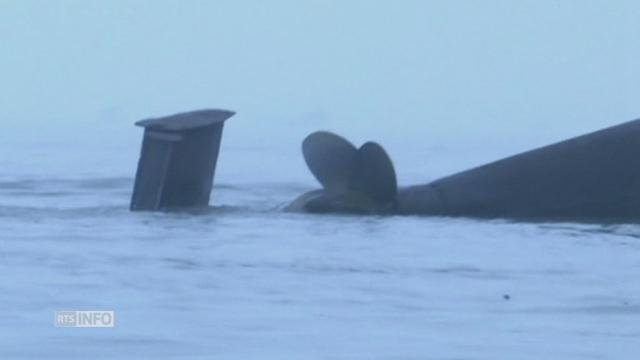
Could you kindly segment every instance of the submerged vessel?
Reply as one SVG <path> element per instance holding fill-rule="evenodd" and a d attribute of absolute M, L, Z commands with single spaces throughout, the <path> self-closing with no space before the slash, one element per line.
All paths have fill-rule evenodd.
<path fill-rule="evenodd" d="M 379 144 L 368 142 L 358 149 L 340 136 L 327 132 L 317 132 L 308 136 L 303 143 L 303 153 L 309 168 L 323 186 L 323 190 L 318 190 L 302 195 L 289 206 L 288 210 L 320 213 L 329 212 L 420 215 L 534 220 L 602 222 L 634 222 L 640 220 L 640 167 L 636 161 L 640 152 L 640 119 L 512 156 L 436 180 L 427 184 L 397 188 L 395 172 L 391 160 Z"/>

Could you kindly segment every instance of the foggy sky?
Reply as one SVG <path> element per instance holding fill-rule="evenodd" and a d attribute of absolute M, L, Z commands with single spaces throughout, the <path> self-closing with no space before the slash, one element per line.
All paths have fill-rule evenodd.
<path fill-rule="evenodd" d="M 331 129 L 361 141 L 371 138 L 391 143 L 410 142 L 417 147 L 445 145 L 464 141 L 498 143 L 514 149 L 555 140 L 640 117 L 640 71 L 637 64 L 640 57 L 640 3 L 636 1 L 320 1 L 112 1 L 50 1 L 0 0 L 0 80 L 0 141 L 28 138 L 37 143 L 48 133 L 63 135 L 73 128 L 76 136 L 138 146 L 140 131 L 130 125 L 138 119 L 206 107 L 228 108 L 239 112 L 226 127 L 225 142 L 232 144 L 245 142 L 267 146 L 276 142 L 299 143 L 304 135 L 316 129 Z"/>

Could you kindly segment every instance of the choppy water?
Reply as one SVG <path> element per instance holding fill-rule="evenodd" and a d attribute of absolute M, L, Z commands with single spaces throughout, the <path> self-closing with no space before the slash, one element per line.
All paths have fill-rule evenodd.
<path fill-rule="evenodd" d="M 5 177 L 0 184 L 0 359 L 87 358 L 124 359 L 587 359 L 634 359 L 640 351 L 640 226 L 631 225 L 535 224 L 439 218 L 352 216 L 318 216 L 282 213 L 281 206 L 310 187 L 306 183 L 262 182 L 215 186 L 212 209 L 196 213 L 130 213 L 127 209 L 133 179 L 126 177 L 68 178 L 43 176 Z M 103 329 L 54 328 L 54 310 L 75 310 L 115 310 L 116 327 Z"/>

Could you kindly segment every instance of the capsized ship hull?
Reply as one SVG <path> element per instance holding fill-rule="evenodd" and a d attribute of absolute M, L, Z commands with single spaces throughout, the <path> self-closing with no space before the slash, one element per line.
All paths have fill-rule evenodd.
<path fill-rule="evenodd" d="M 537 220 L 640 221 L 640 119 L 630 122 L 564 141 L 513 156 L 466 171 L 442 178 L 431 183 L 400 189 L 397 196 L 397 212 L 401 214 L 526 219 Z"/>

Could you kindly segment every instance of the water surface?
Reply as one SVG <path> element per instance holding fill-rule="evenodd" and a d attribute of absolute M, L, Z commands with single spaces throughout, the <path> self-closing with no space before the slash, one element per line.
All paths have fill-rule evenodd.
<path fill-rule="evenodd" d="M 640 269 L 640 227 L 633 225 L 538 224 L 446 218 L 311 215 L 283 213 L 281 207 L 309 187 L 308 183 L 269 182 L 216 185 L 211 209 L 188 213 L 130 213 L 127 208 L 133 179 L 129 177 L 51 178 L 41 177 L 0 180 L 0 353 L 5 359 L 84 358 L 127 359 L 131 358 L 180 359 L 501 359 L 613 359 L 632 358 L 640 348 L 640 287 L 635 280 Z M 115 310 L 117 326 L 107 329 L 55 328 L 53 322 L 54 310 Z"/>

